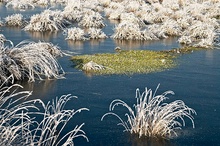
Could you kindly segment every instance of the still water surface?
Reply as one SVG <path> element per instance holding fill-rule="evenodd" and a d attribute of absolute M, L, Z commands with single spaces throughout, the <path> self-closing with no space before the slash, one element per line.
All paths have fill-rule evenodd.
<path fill-rule="evenodd" d="M 32 90 L 34 95 L 30 98 L 39 98 L 46 102 L 64 94 L 70 94 L 78 96 L 78 99 L 73 99 L 67 106 L 68 109 L 86 107 L 90 109 L 90 112 L 85 111 L 75 116 L 67 129 L 72 128 L 77 124 L 85 123 L 83 129 L 89 139 L 89 142 L 82 138 L 75 139 L 75 145 L 88 146 L 159 146 L 163 145 L 170 146 L 185 146 L 220 145 L 220 65 L 220 49 L 213 50 L 203 50 L 180 56 L 177 60 L 179 65 L 175 68 L 167 70 L 162 72 L 145 74 L 137 74 L 129 76 L 125 75 L 91 76 L 84 75 L 84 73 L 73 68 L 73 64 L 70 60 L 70 57 L 65 57 L 59 58 L 59 62 L 67 74 L 65 75 L 66 79 L 36 82 L 34 83 L 21 82 L 25 90 Z M 173 139 L 169 141 L 165 141 L 144 139 L 139 139 L 124 132 L 122 127 L 116 125 L 119 121 L 114 117 L 106 117 L 103 122 L 99 119 L 108 111 L 108 107 L 111 101 L 118 98 L 123 100 L 131 106 L 136 102 L 135 98 L 135 91 L 138 87 L 142 92 L 147 87 L 154 90 L 160 82 L 160 87 L 157 93 L 160 94 L 167 90 L 171 90 L 175 92 L 175 96 L 171 96 L 167 103 L 177 99 L 183 100 L 188 106 L 196 110 L 195 120 L 195 129 L 193 129 L 191 123 L 186 120 L 186 125 L 183 129 L 178 138 Z M 23 40 L 43 41 L 50 42 L 59 46 L 62 50 L 76 54 L 113 53 L 116 46 L 120 46 L 123 49 L 140 49 L 165 50 L 179 46 L 175 39 L 167 39 L 159 41 L 149 42 L 122 42 L 114 41 L 110 38 L 105 40 L 95 41 L 76 42 L 66 41 L 62 32 L 54 33 L 36 33 L 26 32 L 18 28 L 0 27 L 1 33 L 5 35 L 7 39 L 11 40 L 16 44 Z M 5 9 L 4 5 L 0 5 L 0 17 L 3 18 L 19 11 Z M 41 8 L 27 12 L 19 12 L 28 17 L 31 14 L 40 12 Z M 104 33 L 111 34 L 113 30 L 105 28 Z M 120 108 L 118 112 L 125 113 L 125 109 Z M 114 25 L 109 22 L 108 26 Z"/>

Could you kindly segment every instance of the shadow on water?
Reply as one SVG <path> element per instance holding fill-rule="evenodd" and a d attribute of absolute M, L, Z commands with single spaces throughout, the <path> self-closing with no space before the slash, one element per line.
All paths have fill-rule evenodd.
<path fill-rule="evenodd" d="M 175 144 L 171 144 L 173 143 L 169 141 L 170 140 L 155 138 L 151 138 L 141 137 L 141 138 L 138 136 L 133 134 L 131 135 L 130 136 L 128 141 L 131 143 L 131 146 L 176 146 Z"/>
<path fill-rule="evenodd" d="M 15 83 L 22 85 L 23 87 L 23 88 L 18 90 L 23 91 L 31 91 L 33 92 L 31 96 L 28 99 L 28 100 L 35 99 L 37 98 L 42 100 L 42 101 L 46 102 L 50 100 L 51 100 L 52 97 L 50 97 L 47 95 L 51 92 L 54 92 L 55 88 L 54 88 L 57 81 L 58 80 L 45 80 L 43 81 L 30 82 L 26 81 L 16 81 Z"/>

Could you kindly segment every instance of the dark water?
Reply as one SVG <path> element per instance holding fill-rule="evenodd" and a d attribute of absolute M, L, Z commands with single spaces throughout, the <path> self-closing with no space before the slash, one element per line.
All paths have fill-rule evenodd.
<path fill-rule="evenodd" d="M 39 98 L 46 102 L 56 97 L 65 94 L 70 94 L 78 96 L 78 99 L 73 99 L 67 106 L 68 109 L 86 107 L 90 109 L 90 112 L 85 111 L 75 116 L 67 128 L 69 129 L 78 124 L 85 123 L 83 129 L 89 139 L 89 142 L 82 138 L 78 138 L 74 139 L 75 145 L 92 146 L 162 146 L 183 146 L 220 145 L 220 95 L 220 50 L 203 50 L 180 56 L 177 60 L 179 64 L 176 68 L 157 73 L 143 74 L 136 74 L 131 76 L 123 75 L 93 76 L 87 76 L 82 72 L 74 69 L 69 57 L 65 57 L 59 58 L 59 62 L 67 73 L 65 76 L 67 79 L 44 81 L 32 83 L 21 82 L 25 90 L 33 90 L 33 95 L 29 98 Z M 175 92 L 175 96 L 172 96 L 167 102 L 179 99 L 183 100 L 188 106 L 196 110 L 195 120 L 195 129 L 192 128 L 192 124 L 186 120 L 186 125 L 183 129 L 178 138 L 167 141 L 147 139 L 140 139 L 130 135 L 129 133 L 123 132 L 123 128 L 116 125 L 119 121 L 114 117 L 106 117 L 103 122 L 99 119 L 108 111 L 108 107 L 111 101 L 118 98 L 123 100 L 131 106 L 136 102 L 135 97 L 135 89 L 139 87 L 142 92 L 146 86 L 154 90 L 160 82 L 160 87 L 157 93 L 160 94 L 167 90 L 171 90 Z M 64 51 L 70 51 L 76 54 L 88 54 L 110 52 L 114 52 L 114 48 L 119 45 L 124 49 L 141 49 L 164 50 L 176 47 L 179 47 L 175 39 L 169 39 L 151 42 L 119 42 L 109 39 L 98 41 L 73 42 L 65 40 L 62 32 L 47 34 L 26 32 L 18 28 L 0 27 L 1 33 L 16 44 L 25 39 L 36 41 L 42 40 L 56 44 Z M 34 10 L 27 12 L 23 12 L 6 9 L 0 4 L 1 19 L 13 13 L 21 13 L 27 16 L 33 13 L 40 12 L 40 9 Z M 105 28 L 105 32 L 110 34 L 113 30 Z M 120 108 L 118 112 L 125 113 L 125 109 Z M 108 24 L 109 27 L 115 24 Z"/>

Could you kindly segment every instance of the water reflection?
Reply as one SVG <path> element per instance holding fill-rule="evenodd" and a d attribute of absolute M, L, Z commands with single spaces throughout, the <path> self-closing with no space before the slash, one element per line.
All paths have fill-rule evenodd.
<path fill-rule="evenodd" d="M 205 55 L 207 59 L 212 61 L 214 58 L 213 57 L 214 55 L 212 50 L 207 50 L 206 53 L 206 55 Z"/>
<path fill-rule="evenodd" d="M 74 50 L 82 50 L 83 49 L 83 45 L 84 43 L 85 42 L 81 41 L 67 40 L 67 44 L 70 45 L 68 46 Z"/>
<path fill-rule="evenodd" d="M 132 146 L 175 146 L 175 144 L 174 144 L 168 140 L 160 138 L 153 138 L 141 137 L 140 139 L 138 135 L 136 135 L 132 134 L 129 139 L 129 142 L 130 140 Z"/>
<path fill-rule="evenodd" d="M 142 46 L 146 45 L 150 42 L 145 41 L 133 40 L 114 40 L 114 42 L 116 45 L 117 46 L 121 47 L 123 49 L 128 50 L 135 49 L 139 49 L 141 45 Z"/>
<path fill-rule="evenodd" d="M 97 46 L 101 44 L 99 43 L 102 43 L 106 40 L 104 39 L 90 39 L 90 42 L 91 46 Z"/>
<path fill-rule="evenodd" d="M 42 81 L 31 82 L 23 81 L 18 81 L 15 83 L 22 85 L 23 87 L 23 88 L 19 90 L 26 91 L 33 91 L 32 95 L 28 98 L 29 100 L 32 99 L 36 99 L 36 98 L 44 100 L 49 100 L 52 98 L 48 96 L 48 92 L 53 91 L 53 89 L 55 86 L 57 80 L 46 80 Z"/>
<path fill-rule="evenodd" d="M 57 38 L 58 36 L 58 32 L 54 31 L 54 32 L 49 31 L 45 32 L 41 32 L 31 31 L 26 31 L 27 34 L 32 38 L 43 41 L 50 41 L 51 38 Z"/>

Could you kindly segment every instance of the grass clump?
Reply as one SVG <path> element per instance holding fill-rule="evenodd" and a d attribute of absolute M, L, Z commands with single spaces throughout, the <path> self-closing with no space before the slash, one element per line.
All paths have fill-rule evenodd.
<path fill-rule="evenodd" d="M 189 118 L 192 123 L 194 129 L 194 123 L 192 114 L 196 114 L 195 110 L 186 106 L 182 100 L 177 100 L 170 103 L 164 103 L 164 100 L 168 99 L 167 94 L 174 94 L 173 91 L 167 91 L 160 95 L 155 95 L 156 92 L 159 86 L 158 86 L 154 94 L 151 89 L 146 89 L 142 94 L 138 88 L 136 91 L 136 97 L 137 102 L 134 106 L 134 110 L 126 103 L 120 99 L 116 99 L 112 101 L 109 107 L 109 112 L 103 115 L 102 119 L 107 116 L 110 115 L 116 116 L 120 121 L 119 125 L 123 126 L 125 129 L 125 131 L 139 135 L 139 137 L 144 136 L 148 137 L 152 137 L 168 139 L 172 138 L 178 135 L 177 131 L 181 129 L 182 126 L 185 126 L 185 122 L 184 117 Z M 128 121 L 124 121 L 118 114 L 114 113 L 114 109 L 119 105 L 128 109 L 128 113 L 124 114 Z"/>
<path fill-rule="evenodd" d="M 33 42 L 23 41 L 18 44 L 19 45 L 14 46 L 12 42 L 10 41 L 12 45 L 11 47 L 5 46 L 3 42 L 0 42 L 0 83 L 2 83 L 7 80 L 8 77 L 12 75 L 17 80 L 21 80 L 28 79 L 28 81 L 33 82 L 37 79 L 41 80 L 48 79 L 58 79 L 63 78 L 64 73 L 65 73 L 55 57 L 62 56 L 62 53 L 58 47 L 50 43 L 42 42 Z"/>
<path fill-rule="evenodd" d="M 147 73 L 159 71 L 170 68 L 174 66 L 175 66 L 175 61 L 173 60 L 175 57 L 168 54 L 168 53 L 156 51 L 144 50 L 131 50 L 127 51 L 118 51 L 120 52 L 110 54 L 110 53 L 101 54 L 87 55 L 83 55 L 73 56 L 72 59 L 76 66 L 75 67 L 83 70 L 83 66 L 87 63 L 91 61 L 92 61 L 99 65 L 103 66 L 104 69 L 98 70 L 85 70 L 88 72 L 96 74 L 126 74 L 143 73 Z"/>
<path fill-rule="evenodd" d="M 72 109 L 65 109 L 65 105 L 73 98 L 78 98 L 75 96 L 67 95 L 63 95 L 59 98 L 57 98 L 46 104 L 40 99 L 26 100 L 32 93 L 31 91 L 18 91 L 19 88 L 22 88 L 22 85 L 14 84 L 8 87 L 4 83 L 0 85 L 0 133 L 0 145 L 5 146 L 9 146 L 13 145 L 20 146 L 37 146 L 45 146 L 74 145 L 73 140 L 78 137 L 84 137 L 88 141 L 84 131 L 81 129 L 84 123 L 77 125 L 67 131 L 63 131 L 66 127 L 70 122 L 70 121 L 76 114 L 89 109 L 85 108 L 81 108 L 76 110 Z M 10 76 L 8 79 L 13 81 L 13 76 Z"/>

